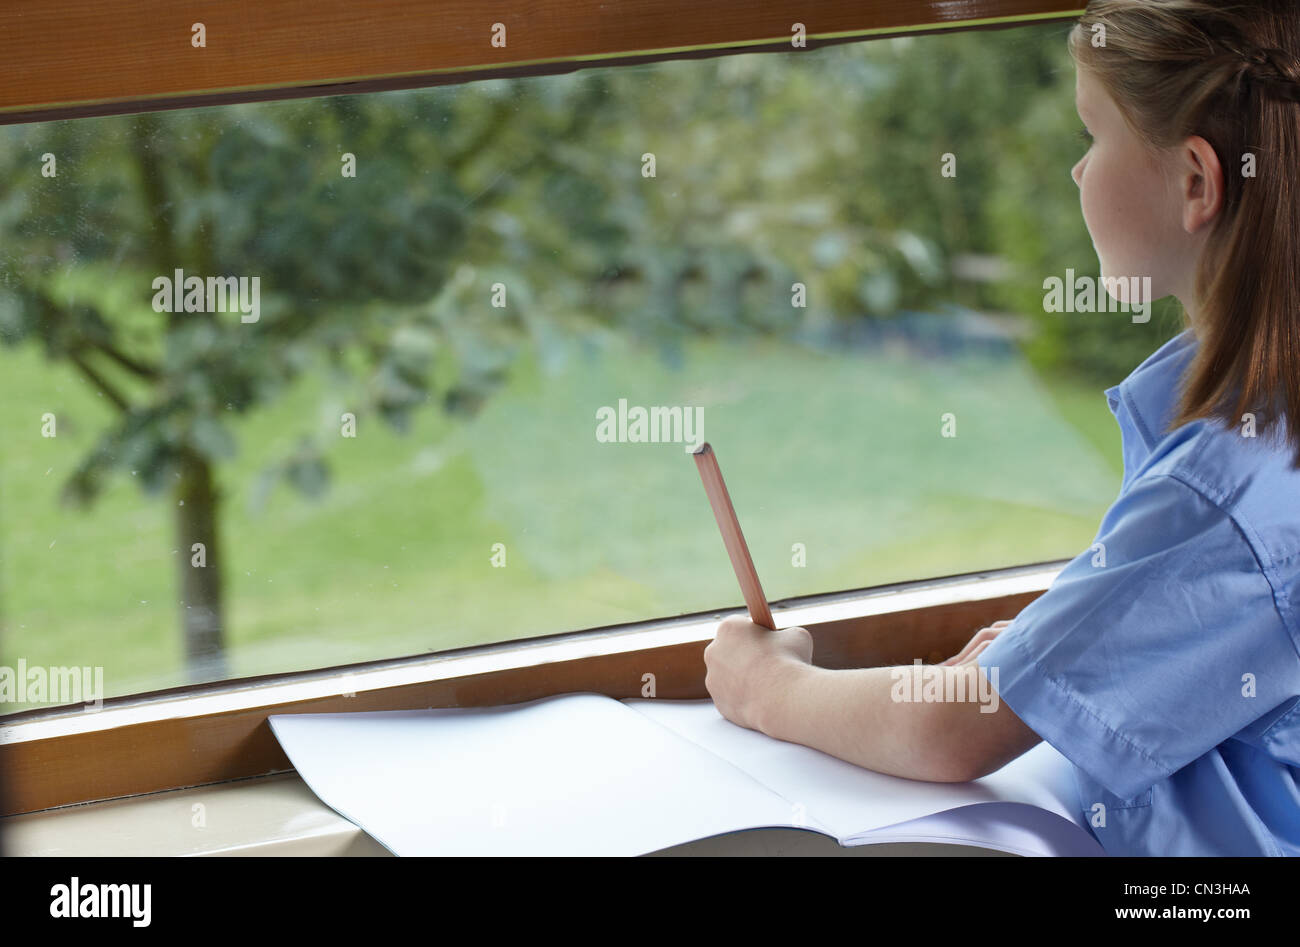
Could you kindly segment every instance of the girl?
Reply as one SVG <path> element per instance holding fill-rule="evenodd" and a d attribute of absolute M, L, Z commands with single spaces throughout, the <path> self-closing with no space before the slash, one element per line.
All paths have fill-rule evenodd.
<path fill-rule="evenodd" d="M 972 701 L 924 703 L 892 701 L 892 669 L 825 670 L 811 665 L 812 639 L 802 627 L 771 633 L 737 617 L 724 621 L 705 653 L 706 685 L 721 713 L 739 724 L 890 774 L 929 781 L 963 781 L 988 775 L 1044 738 L 1073 763 L 1082 812 L 1107 853 L 1119 855 L 1300 855 L 1300 421 L 1300 147 L 1300 15 L 1290 0 L 1222 4 L 1194 0 L 1092 0 L 1069 38 L 1077 70 L 1076 105 L 1092 144 L 1072 172 L 1104 278 L 1150 276 L 1153 298 L 1174 295 L 1185 308 L 1185 328 L 1106 394 L 1121 431 L 1125 470 L 1119 496 L 1105 515 L 1093 546 L 1069 563 L 1047 591 L 1012 620 L 984 629 L 937 673 L 966 676 L 964 694 L 980 693 L 971 677 L 983 672 L 1000 700 L 982 708 Z"/>

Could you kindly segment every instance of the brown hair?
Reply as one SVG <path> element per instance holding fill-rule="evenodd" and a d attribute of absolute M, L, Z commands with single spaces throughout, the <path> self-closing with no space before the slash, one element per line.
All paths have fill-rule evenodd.
<path fill-rule="evenodd" d="M 1294 467 L 1300 469 L 1300 197 L 1295 178 L 1300 171 L 1300 16 L 1293 0 L 1262 0 L 1219 4 L 1198 0 L 1092 0 L 1068 37 L 1072 59 L 1101 82 L 1138 138 L 1155 154 L 1198 134 L 1212 145 L 1224 170 L 1224 204 L 1213 224 L 1196 272 L 1197 315 L 1194 323 L 1185 315 L 1201 344 L 1186 372 L 1171 429 L 1200 418 L 1212 418 L 1234 428 L 1247 411 L 1255 414 L 1259 434 L 1284 428 Z M 1246 154 L 1255 154 L 1255 177 L 1244 175 Z"/>

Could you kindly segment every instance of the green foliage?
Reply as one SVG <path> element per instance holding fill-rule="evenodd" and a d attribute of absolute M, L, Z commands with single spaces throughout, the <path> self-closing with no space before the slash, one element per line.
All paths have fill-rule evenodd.
<path fill-rule="evenodd" d="M 51 358 L 69 358 L 123 411 L 67 485 L 71 499 L 90 501 L 113 470 L 130 470 L 146 488 L 159 489 L 188 448 L 215 463 L 229 459 L 235 449 L 227 419 L 273 399 L 298 373 L 323 358 L 369 377 L 370 407 L 382 418 L 400 425 L 407 410 L 430 399 L 429 345 L 410 344 L 439 328 L 430 312 L 468 240 L 470 200 L 457 181 L 456 165 L 468 157 L 442 147 L 426 129 L 448 121 L 440 100 L 376 97 L 264 106 L 231 107 L 12 128 L 0 164 L 14 197 L 0 207 L 0 230 L 10 251 L 0 258 L 0 334 L 5 342 L 39 341 Z M 260 278 L 261 319 L 242 325 L 236 314 L 155 313 L 152 280 L 180 268 L 188 275 Z M 293 484 L 317 493 L 323 480 L 310 464 L 292 460 L 282 466 Z M 340 174 L 341 141 L 373 165 L 353 180 Z M 40 155 L 58 157 L 58 176 L 42 178 Z M 485 378 L 471 371 L 463 384 L 472 388 Z"/>
<path fill-rule="evenodd" d="M 757 54 L 521 80 L 494 80 L 436 90 L 202 109 L 6 128 L 0 173 L 11 184 L 0 204 L 0 340 L 37 340 L 51 357 L 85 363 L 131 407 L 79 471 L 72 495 L 88 499 L 111 470 L 132 467 L 146 486 L 161 484 L 183 446 L 217 462 L 230 457 L 229 418 L 274 398 L 294 376 L 325 359 L 344 386 L 357 379 L 366 398 L 357 408 L 404 430 L 414 409 L 435 401 L 448 410 L 473 413 L 502 381 L 524 344 L 553 351 L 564 334 L 603 325 L 656 344 L 672 359 L 686 333 L 798 333 L 806 328 L 940 308 L 952 302 L 1019 313 L 1036 324 L 1027 350 L 1038 366 L 1111 385 L 1178 328 L 1175 314 L 1136 327 L 1125 316 L 1044 314 L 1042 280 L 1071 266 L 1083 274 L 1096 269 L 1069 170 L 1079 155 L 1064 26 L 1050 25 L 845 45 L 807 54 Z M 263 318 L 249 326 L 232 317 L 153 313 L 150 280 L 179 268 L 192 275 L 259 276 Z M 996 257 L 1009 275 L 973 284 L 952 276 L 951 261 L 961 253 Z M 505 311 L 487 304 L 494 283 L 510 288 Z M 789 305 L 794 283 L 807 286 L 808 309 Z M 44 153 L 58 157 L 58 177 L 40 176 Z M 357 158 L 356 177 L 339 173 L 345 152 Z M 957 177 L 939 174 L 943 155 L 955 156 Z M 656 177 L 641 174 L 644 153 L 656 155 Z"/>

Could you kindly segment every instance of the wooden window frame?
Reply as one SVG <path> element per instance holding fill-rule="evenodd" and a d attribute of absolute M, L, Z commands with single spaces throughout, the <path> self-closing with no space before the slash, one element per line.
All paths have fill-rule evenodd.
<path fill-rule="evenodd" d="M 1076 17 L 1084 11 L 1077 0 L 812 0 L 755 4 L 748 0 L 713 0 L 705 6 L 690 0 L 498 0 L 490 5 L 469 0 L 312 0 L 260 0 L 238 3 L 220 0 L 61 0 L 12 0 L 0 6 L 0 124 L 243 102 L 412 88 L 508 76 L 563 73 L 594 65 L 619 65 L 755 51 L 790 51 L 792 23 L 805 24 L 808 49 L 864 39 L 952 30 L 1007 27 Z M 488 41 L 495 23 L 507 27 L 507 47 L 494 49 Z M 191 46 L 191 26 L 204 24 L 206 47 Z"/>
<path fill-rule="evenodd" d="M 746 0 L 720 0 L 703 9 L 688 0 L 641 0 L 610 16 L 606 4 L 580 0 L 505 0 L 491 6 L 397 0 L 317 0 L 308 7 L 294 0 L 268 0 L 246 5 L 220 0 L 194 0 L 180 8 L 164 0 L 74 0 L 56 5 L 22 0 L 0 7 L 0 124 L 429 86 L 502 76 L 555 74 L 593 65 L 618 65 L 754 51 L 789 51 L 790 23 L 807 23 L 809 48 L 884 36 L 1012 26 L 1078 16 L 1080 7 L 1051 0 L 816 0 L 751 8 Z M 665 699 L 706 698 L 702 652 L 725 610 L 498 643 L 424 655 L 178 688 L 109 699 L 96 712 L 58 707 L 0 716 L 0 816 L 292 770 L 265 720 L 268 715 L 501 705 L 584 690 L 619 698 L 642 696 L 643 674 L 655 674 L 655 696 Z M 952 654 L 976 629 L 1014 615 L 1043 592 L 1067 560 L 791 599 L 772 608 L 779 627 L 801 624 L 813 633 L 818 666 L 838 668 L 933 662 Z M 193 21 L 206 23 L 212 55 L 201 68 L 168 52 Z M 508 57 L 464 36 L 484 34 L 497 21 L 507 23 L 512 38 Z M 322 50 L 312 39 L 332 37 Z M 94 76 L 84 70 L 99 58 Z"/>

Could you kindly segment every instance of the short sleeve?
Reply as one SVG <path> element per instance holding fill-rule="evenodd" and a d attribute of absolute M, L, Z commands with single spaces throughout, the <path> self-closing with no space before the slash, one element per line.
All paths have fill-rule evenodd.
<path fill-rule="evenodd" d="M 1035 732 L 1109 791 L 1122 798 L 1132 797 L 1185 766 L 1297 693 L 1300 660 L 1277 610 L 1272 589 L 1251 548 L 1232 518 L 1188 485 L 1166 474 L 1137 480 L 1106 513 L 1093 546 L 1069 563 L 1044 594 L 1027 606 L 977 658 L 1000 698 Z"/>

